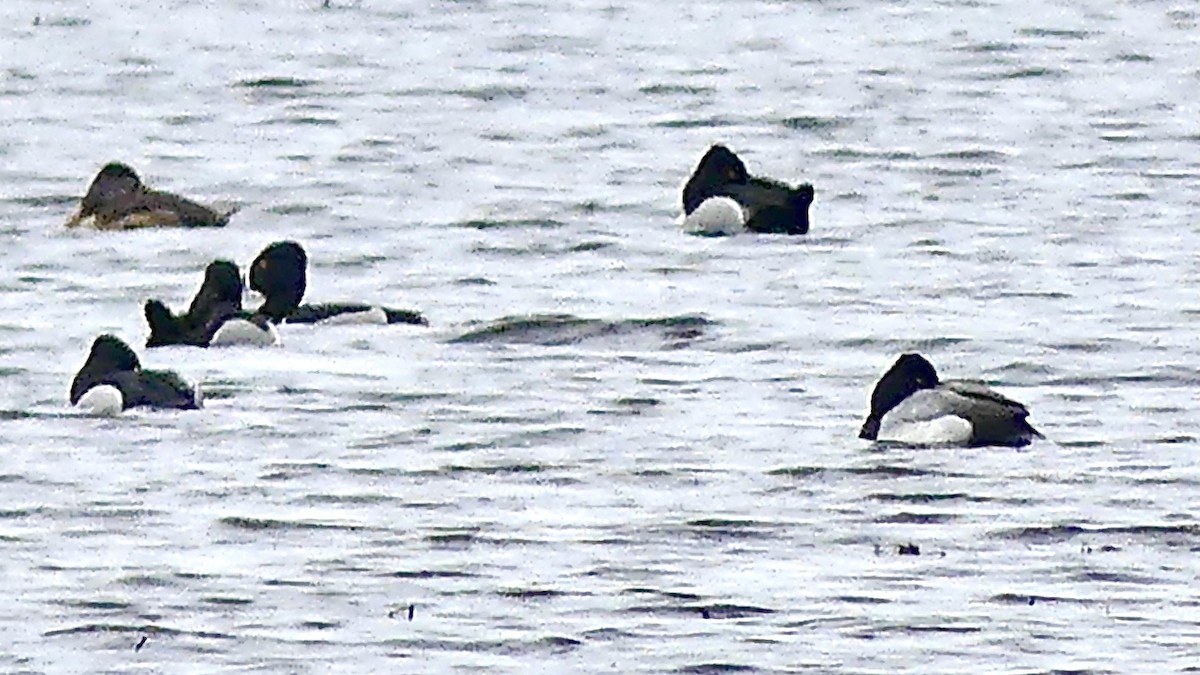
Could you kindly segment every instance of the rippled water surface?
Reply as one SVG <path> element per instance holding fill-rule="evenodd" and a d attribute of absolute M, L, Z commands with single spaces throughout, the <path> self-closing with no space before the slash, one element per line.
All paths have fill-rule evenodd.
<path fill-rule="evenodd" d="M 0 7 L 0 285 L 0 672 L 75 672 L 1152 673 L 1195 670 L 1200 649 L 1200 493 L 1196 251 L 1200 246 L 1200 11 L 1187 2 L 866 2 L 387 2 L 371 0 L 251 0 L 227 3 L 15 0 Z M 431 327 L 285 327 L 281 349 L 143 349 L 142 301 L 185 305 L 214 257 L 246 263 L 267 243 L 285 237 L 308 247 L 310 300 L 367 300 L 423 310 Z M 901 351 L 923 351 L 950 377 L 979 377 L 1028 405 L 1048 439 L 1025 450 L 874 448 L 856 438 L 872 383 Z M 675 228 L 679 186 L 704 148 L 720 140 L 741 153 L 752 172 L 817 186 L 810 237 L 693 238 Z M 144 361 L 204 382 L 208 407 L 196 413 L 133 412 L 109 421 L 68 412 L 66 386 L 99 332 L 114 332 L 138 346 Z M 242 207 L 226 230 L 98 233 L 61 227 L 97 167 L 115 158 L 134 164 L 152 186 Z"/>

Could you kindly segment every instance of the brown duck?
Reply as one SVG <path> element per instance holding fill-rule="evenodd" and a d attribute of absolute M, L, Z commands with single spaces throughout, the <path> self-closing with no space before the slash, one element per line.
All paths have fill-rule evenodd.
<path fill-rule="evenodd" d="M 114 230 L 156 227 L 223 227 L 236 208 L 222 212 L 173 194 L 146 188 L 137 173 L 126 164 L 114 162 L 104 166 L 93 180 L 78 209 L 65 224 L 69 228 L 80 226 L 91 218 L 93 228 L 101 230 Z"/>

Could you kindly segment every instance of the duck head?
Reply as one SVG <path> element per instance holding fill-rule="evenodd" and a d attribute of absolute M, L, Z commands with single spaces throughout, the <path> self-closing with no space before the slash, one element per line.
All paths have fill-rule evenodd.
<path fill-rule="evenodd" d="M 708 198 L 722 193 L 719 188 L 731 184 L 746 184 L 750 178 L 745 166 L 738 156 L 723 145 L 717 144 L 710 147 L 701 160 L 685 185 L 683 192 L 683 204 L 685 215 L 693 211 Z"/>
<path fill-rule="evenodd" d="M 102 334 L 94 340 L 88 358 L 72 382 L 70 393 L 70 401 L 73 406 L 85 392 L 108 375 L 117 372 L 131 372 L 140 370 L 141 366 L 137 356 L 125 342 L 110 334 Z"/>
<path fill-rule="evenodd" d="M 79 208 L 66 223 L 67 227 L 76 227 L 85 219 L 92 216 L 125 200 L 135 197 L 144 191 L 144 187 L 137 173 L 128 165 L 118 162 L 113 162 L 104 166 L 94 178 L 80 204 Z"/>
<path fill-rule="evenodd" d="M 273 322 L 280 322 L 299 306 L 306 290 L 306 277 L 307 257 L 305 251 L 298 243 L 291 241 L 283 241 L 271 244 L 262 251 L 253 262 L 249 274 L 249 284 L 251 289 L 263 294 L 265 300 L 258 312 L 265 315 Z"/>
<path fill-rule="evenodd" d="M 239 269 L 236 264 L 229 261 L 218 260 L 212 262 L 206 267 L 204 280 L 200 289 L 188 309 L 188 316 L 194 318 L 211 312 L 212 308 L 219 303 L 233 303 L 240 308 L 243 291 L 243 285 Z"/>
<path fill-rule="evenodd" d="M 909 353 L 901 355 L 876 385 L 871 397 L 871 411 L 861 429 L 859 437 L 868 440 L 876 440 L 883 417 L 897 405 L 916 392 L 923 389 L 932 389 L 938 386 L 939 382 L 938 376 L 932 364 L 921 355 Z"/>

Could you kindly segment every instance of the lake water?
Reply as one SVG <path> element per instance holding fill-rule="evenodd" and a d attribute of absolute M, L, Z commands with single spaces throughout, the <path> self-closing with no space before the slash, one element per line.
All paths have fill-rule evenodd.
<path fill-rule="evenodd" d="M 1186 1 L 965 2 L 836 0 L 803 2 L 389 2 L 374 0 L 241 0 L 231 3 L 13 0 L 0 7 L 0 285 L 0 671 L 7 673 L 726 673 L 1166 673 L 1200 669 L 1200 480 L 1197 220 L 1200 204 L 1200 10 Z M 285 327 L 281 349 L 143 349 L 145 299 L 185 306 L 212 258 L 249 262 L 268 242 L 301 240 L 310 254 L 309 299 L 375 301 L 425 311 L 431 327 Z M 1024 450 L 876 448 L 856 438 L 874 382 L 902 350 L 926 353 L 946 377 L 980 378 L 1028 405 L 1047 439 Z M 816 185 L 810 237 L 691 238 L 676 229 L 680 184 L 710 142 L 738 150 L 752 173 Z M 196 413 L 133 412 L 109 421 L 68 412 L 67 385 L 96 334 L 112 331 L 136 346 L 148 367 L 170 367 L 205 385 L 208 407 Z M 151 186 L 243 207 L 225 230 L 99 233 L 61 227 L 97 168 L 115 158 L 133 164 Z"/>

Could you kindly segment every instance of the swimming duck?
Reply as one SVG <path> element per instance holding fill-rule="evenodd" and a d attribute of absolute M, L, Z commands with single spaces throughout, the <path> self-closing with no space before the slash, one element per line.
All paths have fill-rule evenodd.
<path fill-rule="evenodd" d="M 402 323 L 427 325 L 427 320 L 417 311 L 395 309 L 361 303 L 339 303 L 301 304 L 306 288 L 307 255 L 302 247 L 294 241 L 280 241 L 267 246 L 253 261 L 249 275 L 249 284 L 251 289 L 263 294 L 265 301 L 257 311 L 276 323 L 356 323 L 387 324 Z"/>
<path fill-rule="evenodd" d="M 229 218 L 236 209 L 221 212 L 173 194 L 146 188 L 136 172 L 126 164 L 114 162 L 104 166 L 93 180 L 75 213 L 65 222 L 68 228 L 77 227 L 90 218 L 96 230 L 114 230 L 156 227 L 218 227 L 226 225 Z"/>
<path fill-rule="evenodd" d="M 1002 446 L 1020 447 L 1027 445 L 1035 438 L 1044 438 L 1026 419 L 1029 413 L 1024 405 L 1003 396 L 981 383 L 961 380 L 940 381 L 932 364 L 919 354 L 903 354 L 880 379 L 871 395 L 871 409 L 858 437 L 869 440 L 888 440 L 920 445 Z"/>
<path fill-rule="evenodd" d="M 730 234 L 743 231 L 758 233 L 800 235 L 809 231 L 809 209 L 815 194 L 813 186 L 807 183 L 794 187 L 772 179 L 750 176 L 740 158 L 725 146 L 717 144 L 710 147 L 684 186 L 682 196 L 684 215 L 683 226 L 687 231 L 702 234 Z"/>
<path fill-rule="evenodd" d="M 69 394 L 70 403 L 78 409 L 93 414 L 110 416 L 132 407 L 143 407 L 193 410 L 201 407 L 200 388 L 190 386 L 174 371 L 143 370 L 137 356 L 125 342 L 110 334 L 102 334 L 94 340 L 88 358 L 72 382 Z"/>
<path fill-rule="evenodd" d="M 249 313 L 242 309 L 243 285 L 238 267 L 230 261 L 217 260 L 207 265 L 204 281 L 185 314 L 176 315 L 163 303 L 156 299 L 147 301 L 144 308 L 145 316 L 150 329 L 147 347 L 181 344 L 201 347 L 239 345 L 269 346 L 279 344 L 279 335 L 266 316 L 259 313 Z"/>

